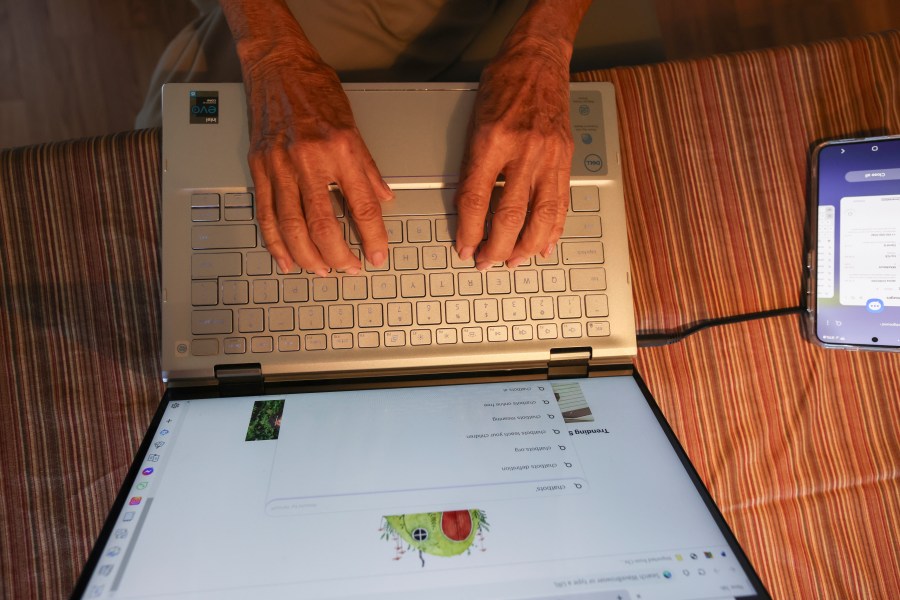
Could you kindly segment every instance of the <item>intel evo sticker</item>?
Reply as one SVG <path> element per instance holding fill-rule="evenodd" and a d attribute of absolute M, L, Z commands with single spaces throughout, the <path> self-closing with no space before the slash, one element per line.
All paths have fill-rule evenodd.
<path fill-rule="evenodd" d="M 217 124 L 219 115 L 218 96 L 218 91 L 196 91 L 192 90 L 190 93 L 190 124 Z"/>

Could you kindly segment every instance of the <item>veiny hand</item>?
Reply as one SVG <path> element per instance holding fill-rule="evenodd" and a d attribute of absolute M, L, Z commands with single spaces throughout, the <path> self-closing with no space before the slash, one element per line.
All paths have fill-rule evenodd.
<path fill-rule="evenodd" d="M 250 130 L 249 166 L 256 190 L 257 219 L 267 247 L 284 273 L 290 271 L 295 264 L 323 275 L 331 268 L 354 272 L 361 268 L 361 262 L 349 249 L 334 214 L 328 191 L 329 183 L 338 183 L 361 238 L 365 256 L 375 265 L 382 265 L 387 255 L 387 239 L 379 202 L 392 197 L 356 127 L 347 98 L 334 71 L 320 60 L 309 60 L 302 49 L 293 49 L 287 44 L 244 68 L 244 80 L 248 98 Z"/>
<path fill-rule="evenodd" d="M 476 267 L 483 270 L 498 262 L 504 262 L 513 269 L 536 253 L 547 255 L 562 233 L 569 201 L 569 177 L 573 150 L 569 114 L 569 56 L 559 46 L 545 40 L 528 39 L 505 49 L 483 72 L 470 126 L 468 143 L 456 199 L 459 215 L 456 248 L 461 257 L 466 259 L 476 253 Z M 488 239 L 479 248 L 494 183 L 501 173 L 506 181 L 493 217 Z"/>

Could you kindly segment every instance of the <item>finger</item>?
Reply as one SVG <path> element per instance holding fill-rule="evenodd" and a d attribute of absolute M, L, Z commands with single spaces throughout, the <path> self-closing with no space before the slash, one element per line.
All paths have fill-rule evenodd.
<path fill-rule="evenodd" d="M 318 273 L 326 273 L 328 268 L 318 250 L 311 240 L 307 230 L 307 223 L 301 205 L 300 193 L 292 175 L 293 171 L 285 155 L 281 152 L 275 152 L 269 158 L 269 173 L 273 186 L 278 230 L 293 259 L 298 265 Z"/>
<path fill-rule="evenodd" d="M 394 197 L 394 193 L 384 180 L 373 158 L 367 152 L 367 163 L 364 169 L 365 175 L 376 197 L 380 201 L 386 201 L 390 200 Z"/>
<path fill-rule="evenodd" d="M 513 171 L 507 174 L 505 185 L 501 193 L 498 207 L 491 220 L 491 226 L 488 238 L 479 251 L 475 266 L 482 270 L 490 267 L 492 263 L 505 262 L 510 257 L 526 219 L 531 189 L 531 178 L 521 171 Z"/>
<path fill-rule="evenodd" d="M 372 180 L 368 172 L 347 169 L 342 175 L 339 183 L 362 243 L 364 254 L 371 264 L 381 267 L 387 256 L 388 244 L 386 231 L 382 217 L 381 207 L 375 190 L 372 185 Z"/>
<path fill-rule="evenodd" d="M 468 149 L 461 171 L 460 181 L 455 198 L 458 215 L 458 222 L 456 236 L 456 250 L 460 257 L 465 260 L 472 257 L 484 234 L 484 225 L 493 189 L 501 168 L 496 158 L 492 160 L 489 152 L 483 153 L 477 150 L 473 143 Z"/>
<path fill-rule="evenodd" d="M 537 174 L 531 211 L 521 235 L 513 250 L 507 264 L 511 269 L 527 261 L 532 256 L 545 249 L 552 233 L 558 221 L 559 211 L 559 202 L 558 171 L 554 167 L 546 177 Z"/>
<path fill-rule="evenodd" d="M 267 249 L 274 258 L 282 272 L 290 272 L 295 263 L 279 232 L 273 197 L 272 186 L 266 171 L 264 159 L 260 154 L 251 154 L 248 158 L 248 162 L 255 189 L 256 219 Z"/>
<path fill-rule="evenodd" d="M 557 172 L 557 180 L 558 210 L 556 223 L 552 231 L 545 247 L 541 250 L 541 254 L 546 257 L 551 254 L 555 245 L 562 236 L 570 204 L 570 186 L 571 156 L 569 153 L 569 157 L 563 160 Z"/>
<path fill-rule="evenodd" d="M 305 178 L 301 178 L 301 200 L 306 221 L 306 226 L 309 236 L 325 264 L 336 269 L 347 271 L 353 273 L 357 272 L 361 266 L 359 259 L 351 252 L 345 240 L 343 227 L 337 220 L 330 200 L 327 181 Z"/>

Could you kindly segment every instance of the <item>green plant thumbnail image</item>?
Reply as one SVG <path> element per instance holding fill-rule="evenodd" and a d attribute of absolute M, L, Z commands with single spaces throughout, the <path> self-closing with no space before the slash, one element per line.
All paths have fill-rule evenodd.
<path fill-rule="evenodd" d="M 381 538 L 394 543 L 395 555 L 393 560 L 400 560 L 408 551 L 417 550 L 422 566 L 425 566 L 424 553 L 444 557 L 456 556 L 464 553 L 471 554 L 473 548 L 485 552 L 484 535 L 490 529 L 484 512 L 476 509 L 450 511 L 408 514 L 382 517 Z"/>
<path fill-rule="evenodd" d="M 246 436 L 246 441 L 276 440 L 279 434 L 285 399 L 278 400 L 269 400 L 255 401 L 252 410 Z"/>

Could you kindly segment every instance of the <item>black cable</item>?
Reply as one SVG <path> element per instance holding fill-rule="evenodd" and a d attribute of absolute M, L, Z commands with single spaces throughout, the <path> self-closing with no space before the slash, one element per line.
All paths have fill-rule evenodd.
<path fill-rule="evenodd" d="M 702 321 L 687 328 L 679 331 L 650 334 L 637 333 L 638 347 L 651 347 L 668 345 L 682 341 L 687 337 L 707 328 L 759 319 L 769 318 L 793 314 L 801 314 L 807 311 L 807 307 L 801 306 L 790 307 L 724 317 Z"/>

